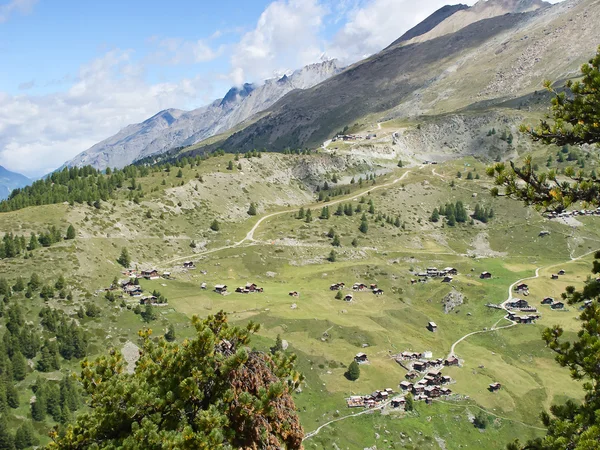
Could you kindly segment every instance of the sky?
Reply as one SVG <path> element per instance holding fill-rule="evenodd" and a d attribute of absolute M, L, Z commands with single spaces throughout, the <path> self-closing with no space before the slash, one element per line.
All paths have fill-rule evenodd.
<path fill-rule="evenodd" d="M 212 0 L 104 0 L 97 2 L 74 0 L 0 0 L 0 166 L 33 177 L 38 177 L 53 170 L 69 159 L 132 123 L 138 123 L 166 108 L 193 109 L 223 96 L 231 86 L 247 82 L 260 82 L 325 58 L 337 58 L 344 64 L 352 63 L 382 49 L 443 5 L 457 3 L 449 0 Z M 476 0 L 462 0 L 471 6 Z"/>

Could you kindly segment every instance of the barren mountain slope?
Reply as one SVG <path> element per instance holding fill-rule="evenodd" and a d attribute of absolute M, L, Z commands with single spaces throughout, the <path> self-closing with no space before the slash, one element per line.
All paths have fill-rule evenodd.
<path fill-rule="evenodd" d="M 208 105 L 188 112 L 172 109 L 162 111 L 144 122 L 128 126 L 115 135 L 93 146 L 66 163 L 65 166 L 76 166 L 91 165 L 99 169 L 110 167 L 122 167 L 138 159 L 170 150 L 177 147 L 188 146 L 226 130 L 232 127 L 270 106 L 287 93 L 296 89 L 304 89 L 313 86 L 339 72 L 338 65 L 334 59 L 310 65 L 291 74 L 278 79 L 267 80 L 263 85 L 257 87 L 247 84 L 239 88 L 232 88 L 223 99 L 219 99 Z"/>
<path fill-rule="evenodd" d="M 350 67 L 341 73 L 308 90 L 289 93 L 266 112 L 265 116 L 218 145 L 227 149 L 241 151 L 264 147 L 275 150 L 291 147 L 317 146 L 346 125 L 351 125 L 368 115 L 383 117 L 411 116 L 453 112 L 480 102 L 494 103 L 521 96 L 541 88 L 544 78 L 559 79 L 572 76 L 595 51 L 598 44 L 597 19 L 600 15 L 600 0 L 580 0 L 561 3 L 532 12 L 504 15 L 476 22 L 452 34 L 413 44 L 398 44 Z"/>

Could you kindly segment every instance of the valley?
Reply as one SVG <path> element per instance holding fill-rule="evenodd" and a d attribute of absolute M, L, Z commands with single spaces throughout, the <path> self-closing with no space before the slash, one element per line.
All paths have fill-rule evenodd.
<path fill-rule="evenodd" d="M 83 320 L 90 334 L 90 357 L 113 345 L 118 348 L 137 342 L 137 330 L 147 326 L 160 336 L 171 324 L 178 340 L 192 335 L 189 318 L 226 310 L 232 323 L 244 324 L 251 320 L 262 325 L 252 344 L 267 351 L 279 335 L 298 358 L 298 367 L 307 378 L 294 396 L 306 434 L 305 448 L 358 448 L 440 448 L 460 448 L 463 442 L 476 442 L 484 448 L 503 448 L 515 435 L 524 440 L 544 433 L 537 412 L 557 401 L 581 398 L 581 386 L 554 364 L 553 355 L 539 338 L 542 329 L 558 322 L 574 335 L 579 326 L 576 307 L 554 310 L 539 303 L 546 296 L 559 298 L 566 285 L 583 286 L 594 250 L 600 249 L 600 232 L 594 216 L 577 217 L 582 226 L 574 227 L 545 218 L 540 212 L 508 199 L 489 195 L 492 182 L 485 174 L 486 163 L 472 157 L 431 164 L 412 164 L 399 169 L 393 160 L 374 160 L 369 168 L 360 157 L 345 154 L 338 149 L 336 154 L 287 155 L 269 154 L 237 160 L 243 170 L 227 168 L 231 155 L 210 157 L 193 168 L 156 171 L 138 179 L 144 193 L 137 204 L 120 194 L 97 207 L 84 205 L 47 205 L 1 214 L 2 226 L 18 235 L 72 223 L 78 232 L 75 239 L 33 251 L 33 257 L 0 260 L 4 277 L 13 283 L 18 275 L 38 272 L 46 284 L 64 272 L 74 299 L 24 299 L 27 320 L 37 323 L 36 312 L 44 304 L 60 309 L 77 321 L 78 306 L 92 303 L 101 309 L 100 317 Z M 399 386 L 407 371 L 391 356 L 406 351 L 431 352 L 434 358 L 458 357 L 461 365 L 442 368 L 452 380 L 446 387 L 453 393 L 430 404 L 418 400 L 412 413 L 388 406 L 358 411 L 346 408 L 346 398 L 390 387 L 396 396 L 404 395 Z M 151 269 L 171 274 L 166 278 L 138 280 L 145 296 L 158 291 L 169 303 L 152 307 L 156 318 L 148 323 L 133 311 L 141 301 L 117 290 L 114 303 L 106 299 L 103 290 L 115 279 L 127 280 L 116 261 L 122 248 L 128 248 L 134 273 Z M 524 298 L 539 311 L 540 318 L 532 324 L 517 324 L 504 318 L 507 312 L 485 306 L 504 303 L 517 280 L 527 280 L 531 295 Z M 494 217 L 486 223 L 470 219 L 449 227 L 444 218 L 431 223 L 432 209 L 461 201 L 470 216 L 477 204 L 494 209 Z M 331 179 L 356 179 L 340 190 L 350 192 L 319 202 L 307 187 L 328 181 L 330 193 L 339 188 Z M 435 277 L 414 284 L 417 274 L 429 267 L 456 267 L 457 273 L 448 284 Z M 368 354 L 368 364 L 361 364 L 359 380 L 350 381 L 343 375 L 358 352 Z M 445 314 L 442 299 L 450 292 L 459 292 L 464 300 Z M 351 290 L 353 283 L 377 284 L 383 295 Z M 482 410 L 491 421 L 484 431 L 473 426 L 471 419 Z M 344 281 L 343 295 L 352 294 L 352 302 L 338 300 L 329 285 Z M 264 289 L 262 293 L 236 293 L 236 288 L 250 282 Z M 313 176 L 304 180 L 289 174 L 302 166 Z M 551 282 L 550 273 L 560 267 L 566 274 Z M 486 386 L 497 381 L 503 388 L 491 394 Z M 257 203 L 256 217 L 246 213 L 249 203 Z M 214 285 L 227 285 L 227 295 L 214 292 Z M 361 177 L 378 166 L 384 175 Z M 26 393 L 32 379 L 28 377 L 18 385 Z M 220 223 L 219 232 L 209 230 L 214 218 Z M 365 233 L 359 230 L 363 215 L 369 227 Z M 60 366 L 77 371 L 76 360 Z M 435 334 L 427 329 L 428 321 L 438 324 Z M 486 270 L 493 275 L 488 281 L 478 278 Z M 195 269 L 183 268 L 184 261 L 193 261 Z M 38 423 L 39 433 L 53 422 Z M 340 244 L 332 245 L 331 230 Z M 335 262 L 328 261 L 333 249 Z"/>

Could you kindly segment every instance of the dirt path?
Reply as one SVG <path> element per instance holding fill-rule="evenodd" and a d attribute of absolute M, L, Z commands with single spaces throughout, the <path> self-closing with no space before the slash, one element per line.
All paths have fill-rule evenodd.
<path fill-rule="evenodd" d="M 380 410 L 389 404 L 391 402 L 386 402 L 374 408 L 367 409 L 357 413 L 337 418 L 323 424 L 313 431 L 305 434 L 303 441 L 307 440 L 316 435 L 324 428 L 328 426 L 333 423 L 349 418 L 358 416 L 370 413 L 376 410 Z"/>
<path fill-rule="evenodd" d="M 593 250 L 575 258 L 571 257 L 569 261 L 554 264 L 544 267 L 539 267 L 535 269 L 535 276 L 527 277 L 517 280 L 508 287 L 508 293 L 507 298 L 501 305 L 504 310 L 508 311 L 506 304 L 512 300 L 513 298 L 514 287 L 524 281 L 539 278 L 539 273 L 542 269 L 546 270 L 550 268 L 567 264 L 581 259 L 600 250 Z M 497 322 L 487 330 L 481 330 L 472 332 L 465 335 L 459 339 L 452 345 L 448 358 L 455 355 L 455 349 L 458 344 L 470 336 L 477 334 L 490 332 L 508 328 L 515 326 L 517 323 L 506 318 L 503 319 L 508 320 L 512 323 L 506 326 L 498 327 L 496 326 L 502 319 Z"/>
<path fill-rule="evenodd" d="M 170 264 L 179 261 L 217 252 L 222 250 L 244 246 L 254 245 L 255 243 L 254 234 L 263 222 L 268 219 L 283 214 L 288 214 L 292 211 L 289 210 L 275 212 L 262 216 L 255 224 L 243 239 L 230 245 L 224 246 L 171 259 L 163 264 Z M 344 198 L 320 204 L 322 207 L 335 205 L 344 202 L 351 201 L 376 190 L 392 186 L 402 180 L 412 172 L 408 170 L 398 178 L 390 182 L 380 185 L 376 185 L 353 196 L 348 198 L 344 197 Z M 421 169 L 423 165 L 418 168 Z"/>

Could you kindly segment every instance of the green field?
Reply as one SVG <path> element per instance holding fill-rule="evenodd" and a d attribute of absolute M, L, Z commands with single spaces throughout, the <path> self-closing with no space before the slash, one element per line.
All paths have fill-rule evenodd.
<path fill-rule="evenodd" d="M 198 181 L 195 169 L 185 168 L 182 180 L 161 172 L 140 180 L 148 194 L 138 206 L 123 198 L 104 203 L 100 209 L 84 205 L 49 205 L 0 214 L 0 229 L 26 235 L 55 224 L 63 229 L 71 222 L 77 229 L 77 239 L 34 251 L 33 257 L 0 260 L 0 269 L 9 282 L 37 271 L 46 283 L 64 274 L 75 296 L 72 301 L 53 299 L 48 303 L 73 317 L 78 306 L 91 301 L 102 308 L 101 317 L 81 322 L 90 333 L 91 355 L 134 341 L 143 321 L 130 308 L 106 301 L 103 291 L 115 276 L 123 278 L 116 260 L 122 247 L 128 247 L 135 267 L 172 272 L 172 278 L 140 282 L 145 291 L 159 290 L 168 300 L 168 306 L 156 308 L 159 318 L 150 325 L 159 336 L 172 322 L 179 340 L 192 334 L 188 318 L 207 315 L 224 309 L 234 323 L 258 322 L 262 326 L 252 344 L 267 350 L 278 334 L 298 356 L 299 368 L 307 378 L 294 398 L 306 433 L 339 418 L 305 441 L 306 448 L 399 448 L 450 448 L 468 443 L 471 448 L 502 448 L 516 436 L 523 440 L 543 434 L 539 413 L 553 403 L 582 397 L 581 386 L 570 379 L 568 371 L 559 367 L 539 336 L 545 327 L 558 323 L 573 335 L 579 327 L 576 307 L 556 312 L 538 303 L 547 296 L 558 298 L 567 285 L 582 286 L 589 272 L 592 251 L 600 248 L 600 230 L 594 217 L 581 217 L 579 227 L 546 220 L 539 212 L 504 197 L 491 198 L 484 163 L 471 157 L 442 164 L 399 168 L 391 164 L 373 181 L 350 185 L 351 194 L 318 203 L 310 187 L 287 173 L 301 162 L 317 166 L 320 180 L 331 179 L 331 174 L 357 178 L 367 171 L 359 163 L 345 167 L 331 155 L 301 156 L 265 155 L 261 159 L 241 160 L 244 170 L 225 171 L 228 156 L 208 159 L 198 170 L 204 181 Z M 407 350 L 433 352 L 434 358 L 446 358 L 454 342 L 475 331 L 480 331 L 457 344 L 455 351 L 462 366 L 443 369 L 453 380 L 451 397 L 430 405 L 419 403 L 414 413 L 384 410 L 342 419 L 361 410 L 346 408 L 345 397 L 385 388 L 397 389 L 406 372 L 390 355 Z M 502 311 L 484 306 L 506 300 L 511 283 L 534 275 L 537 267 L 541 277 L 529 281 L 531 295 L 526 299 L 543 314 L 536 324 L 494 329 L 508 324 Z M 428 221 L 434 207 L 461 200 L 471 214 L 476 204 L 494 208 L 494 217 L 486 224 L 477 221 L 453 226 Z M 338 300 L 328 286 L 339 281 L 346 283 L 345 295 L 354 283 L 377 284 L 385 293 L 378 297 L 369 291 L 353 293 L 353 302 Z M 431 267 L 459 269 L 451 284 L 437 279 L 411 285 L 414 273 Z M 360 350 L 368 354 L 369 364 L 362 365 L 360 378 L 352 383 L 343 376 L 347 366 Z M 27 319 L 37 324 L 37 314 L 44 301 L 15 296 L 25 307 Z M 453 289 L 464 295 L 464 303 L 445 314 L 441 299 Z M 468 419 L 483 409 L 491 418 L 490 425 L 481 432 Z M 232 291 L 250 281 L 264 288 L 264 293 L 240 294 Z M 38 372 L 32 372 L 19 386 L 25 399 Z M 352 204 L 353 215 L 335 215 L 338 204 Z M 296 218 L 299 207 L 312 210 L 312 222 Z M 227 284 L 231 293 L 224 296 L 211 291 L 215 284 Z M 379 215 L 400 218 L 401 226 L 376 220 Z M 258 216 L 247 216 L 249 202 L 259 202 Z M 335 248 L 327 234 L 333 228 L 342 245 Z M 486 389 L 491 382 L 500 382 L 504 388 L 493 394 Z M 28 418 L 28 406 L 23 402 L 15 417 Z M 222 225 L 219 233 L 207 229 L 215 217 Z M 182 269 L 182 261 L 189 259 L 196 262 L 195 270 Z M 364 212 L 369 228 L 366 234 L 358 230 Z M 317 218 L 325 205 L 331 210 L 329 219 Z M 425 329 L 429 320 L 439 325 L 436 334 Z M 53 421 L 35 425 L 41 436 Z M 560 268 L 567 272 L 557 281 L 549 277 Z M 479 273 L 490 271 L 493 279 L 480 280 Z M 326 260 L 332 249 L 336 252 L 336 262 Z M 77 360 L 61 366 L 77 370 Z M 481 176 L 467 181 L 469 171 Z M 539 237 L 541 230 L 550 231 L 550 236 Z M 289 296 L 289 291 L 299 291 L 299 298 Z M 246 235 L 268 213 L 251 235 Z M 375 213 L 368 211 L 371 199 Z M 51 379 L 61 374 L 45 373 Z"/>

